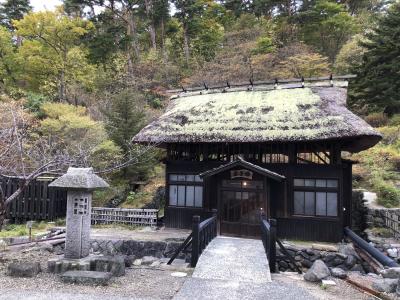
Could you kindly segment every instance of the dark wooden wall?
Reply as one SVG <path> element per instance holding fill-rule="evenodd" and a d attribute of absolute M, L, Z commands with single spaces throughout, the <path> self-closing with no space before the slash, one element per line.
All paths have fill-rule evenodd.
<path fill-rule="evenodd" d="M 351 163 L 344 162 L 340 164 L 310 164 L 280 163 L 256 164 L 277 173 L 285 176 L 286 180 L 282 183 L 276 182 L 270 179 L 271 186 L 270 191 L 270 217 L 278 219 L 278 236 L 285 238 L 304 240 L 327 241 L 336 242 L 342 239 L 343 233 L 343 228 L 351 217 Z M 338 179 L 339 183 L 338 198 L 338 217 L 325 217 L 293 216 L 293 177 L 308 178 L 317 178 Z M 204 182 L 204 205 L 203 209 L 193 209 L 173 207 L 168 207 L 168 200 L 166 206 L 166 226 L 178 228 L 190 228 L 191 224 L 191 219 L 194 214 L 202 215 L 202 219 L 208 217 L 212 208 L 216 208 L 217 195 L 216 180 L 212 178 Z M 191 161 L 167 161 L 166 176 L 172 173 L 187 174 L 197 174 L 219 166 L 225 163 L 208 161 L 201 162 Z M 169 195 L 168 184 L 166 194 Z M 343 215 L 343 208 L 347 209 Z"/>
<path fill-rule="evenodd" d="M 23 222 L 29 220 L 33 220 L 38 221 L 43 220 L 52 221 L 58 218 L 64 218 L 66 215 L 66 200 L 67 202 L 66 191 L 60 190 L 61 189 L 48 188 L 48 184 L 52 181 L 32 181 L 23 193 L 7 207 L 7 218 L 12 220 L 14 222 Z M 18 179 L 8 179 L 1 182 L 3 190 L 7 198 L 18 189 Z"/>

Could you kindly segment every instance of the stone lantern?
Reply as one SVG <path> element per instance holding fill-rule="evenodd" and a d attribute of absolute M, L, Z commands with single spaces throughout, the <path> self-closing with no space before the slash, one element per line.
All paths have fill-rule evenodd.
<path fill-rule="evenodd" d="M 50 184 L 49 187 L 53 187 L 62 188 L 67 190 L 67 205 L 66 228 L 65 258 L 70 259 L 79 259 L 89 256 L 90 246 L 91 207 L 93 189 L 106 188 L 110 186 L 101 178 L 94 173 L 92 168 L 74 168 L 70 167 L 67 172 L 67 173 L 57 179 Z"/>

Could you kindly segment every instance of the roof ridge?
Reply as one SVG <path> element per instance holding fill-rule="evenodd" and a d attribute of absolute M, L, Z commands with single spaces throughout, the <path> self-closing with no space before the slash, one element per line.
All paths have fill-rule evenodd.
<path fill-rule="evenodd" d="M 299 83 L 303 85 L 306 83 L 317 82 L 330 81 L 331 85 L 335 81 L 348 81 L 349 79 L 356 78 L 356 75 L 349 74 L 347 75 L 340 75 L 336 76 L 332 75 L 324 77 L 310 77 L 306 78 L 302 77 L 301 78 L 281 79 L 277 78 L 273 80 L 261 81 L 254 81 L 251 78 L 248 82 L 230 83 L 228 80 L 225 85 L 207 85 L 205 81 L 200 85 L 186 88 L 182 85 L 180 89 L 175 89 L 165 91 L 170 94 L 182 93 L 199 91 L 213 89 L 226 89 L 244 87 L 252 87 L 262 85 L 269 85 L 276 86 L 282 84 L 288 84 Z"/>
<path fill-rule="evenodd" d="M 239 86 L 211 87 L 201 89 L 183 90 L 179 90 L 179 92 L 171 96 L 170 99 L 174 99 L 183 97 L 187 97 L 199 95 L 213 94 L 220 93 L 227 93 L 247 91 L 251 92 L 264 91 L 268 91 L 288 89 L 310 88 L 327 87 L 333 87 L 348 88 L 348 80 L 333 80 L 335 79 L 327 81 L 319 81 L 309 82 L 303 81 L 291 82 L 284 84 L 275 83 L 271 84 L 256 84 L 254 83 L 251 85 L 248 84 Z"/>

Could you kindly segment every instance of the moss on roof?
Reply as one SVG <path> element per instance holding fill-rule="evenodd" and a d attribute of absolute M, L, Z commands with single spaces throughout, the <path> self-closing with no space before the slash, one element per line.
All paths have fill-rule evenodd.
<path fill-rule="evenodd" d="M 209 92 L 175 98 L 167 109 L 166 113 L 143 129 L 133 140 L 137 142 L 154 142 L 161 143 L 188 142 L 240 142 L 303 141 L 333 139 L 349 137 L 370 137 L 369 141 L 363 141 L 364 149 L 380 140 L 380 135 L 370 126 L 361 119 L 350 112 L 345 106 L 347 90 L 342 87 L 311 87 L 270 90 L 242 91 L 219 93 Z"/>

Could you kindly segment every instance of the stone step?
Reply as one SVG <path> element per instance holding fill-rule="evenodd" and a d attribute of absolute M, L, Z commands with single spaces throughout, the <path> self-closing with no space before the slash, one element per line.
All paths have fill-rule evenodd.
<path fill-rule="evenodd" d="M 91 285 L 107 285 L 110 280 L 112 277 L 112 273 L 108 272 L 88 271 L 68 271 L 61 275 L 62 282 L 63 281 L 69 283 L 84 284 Z"/>

